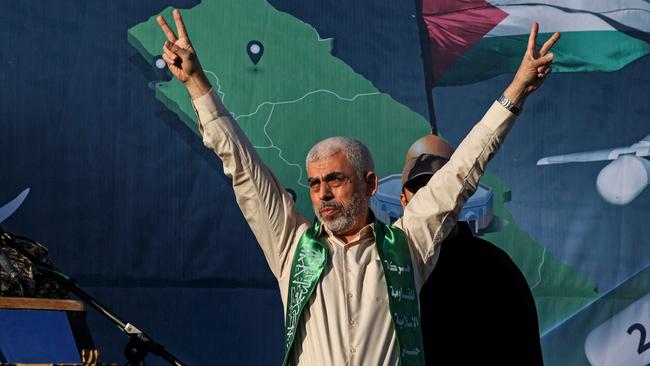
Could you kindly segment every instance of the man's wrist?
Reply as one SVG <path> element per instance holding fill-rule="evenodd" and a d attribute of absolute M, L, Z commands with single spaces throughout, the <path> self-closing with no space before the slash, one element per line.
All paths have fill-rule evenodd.
<path fill-rule="evenodd" d="M 196 99 L 208 93 L 212 88 L 212 86 L 203 72 L 198 73 L 198 74 L 191 77 L 184 83 L 190 95 L 192 100 Z"/>
<path fill-rule="evenodd" d="M 497 102 L 501 104 L 503 107 L 507 109 L 512 113 L 517 116 L 522 112 L 522 108 L 514 103 L 504 95 L 501 95 L 497 100 Z"/>
<path fill-rule="evenodd" d="M 524 102 L 528 95 L 528 89 L 526 85 L 519 82 L 513 81 L 505 90 L 502 95 L 510 101 L 514 105 L 522 109 Z"/>

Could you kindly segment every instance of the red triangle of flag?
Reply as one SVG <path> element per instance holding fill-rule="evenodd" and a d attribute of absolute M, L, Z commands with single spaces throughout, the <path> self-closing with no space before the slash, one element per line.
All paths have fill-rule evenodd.
<path fill-rule="evenodd" d="M 422 0 L 422 16 L 428 33 L 431 65 L 428 65 L 431 69 L 434 82 L 448 70 L 450 66 L 468 50 L 477 43 L 495 26 L 508 16 L 507 13 L 483 0 Z"/>

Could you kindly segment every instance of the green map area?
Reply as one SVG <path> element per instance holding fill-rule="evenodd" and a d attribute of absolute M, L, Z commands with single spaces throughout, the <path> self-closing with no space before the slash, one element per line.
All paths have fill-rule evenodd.
<path fill-rule="evenodd" d="M 379 177 L 401 172 L 405 152 L 412 142 L 430 132 L 430 126 L 424 118 L 380 91 L 370 82 L 332 54 L 332 41 L 321 38 L 313 27 L 288 14 L 280 12 L 263 0 L 207 2 L 182 12 L 188 33 L 214 88 L 256 148 L 261 157 L 283 184 L 297 193 L 297 209 L 308 217 L 313 216 L 306 183 L 304 159 L 310 147 L 319 140 L 333 135 L 345 135 L 359 139 L 371 149 Z M 482 181 L 495 189 L 495 213 L 509 223 L 501 231 L 485 235 L 487 239 L 505 249 L 524 272 L 536 298 L 542 331 L 548 329 L 576 311 L 597 296 L 593 282 L 569 267 L 557 261 L 524 232 L 517 228 L 511 214 L 505 208 L 503 199 L 509 190 L 496 176 L 488 175 Z M 128 41 L 152 64 L 159 56 L 165 39 L 155 20 L 156 14 L 147 21 L 129 29 Z M 156 97 L 179 116 L 198 136 L 197 122 L 185 88 L 177 80 L 156 86 Z M 255 67 L 246 52 L 247 43 L 255 39 L 264 45 L 264 54 Z M 170 7 L 161 13 L 169 22 L 172 18 Z"/>
<path fill-rule="evenodd" d="M 346 64 L 331 54 L 332 41 L 320 39 L 314 28 L 289 15 L 278 11 L 264 1 L 228 1 L 219 3 L 209 2 L 183 12 L 189 35 L 210 80 L 225 104 L 279 180 L 298 194 L 297 204 L 300 212 L 311 215 L 311 211 L 304 169 L 305 157 L 310 147 L 324 138 L 337 135 L 351 136 L 365 143 L 375 157 L 376 169 L 381 176 L 399 170 L 410 142 L 430 132 L 430 126 L 421 116 L 375 88 L 371 82 L 355 72 Z M 157 86 L 156 97 L 180 116 L 183 121 L 198 134 L 194 113 L 185 89 L 177 80 Z M 131 29 L 128 35 L 129 42 L 151 62 L 161 53 L 164 36 L 153 18 Z M 245 48 L 252 39 L 264 44 L 264 54 L 255 68 Z M 171 22 L 171 8 L 162 13 Z"/>

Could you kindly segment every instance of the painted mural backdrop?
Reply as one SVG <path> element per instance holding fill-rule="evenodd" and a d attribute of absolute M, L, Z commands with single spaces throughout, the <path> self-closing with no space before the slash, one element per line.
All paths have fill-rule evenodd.
<path fill-rule="evenodd" d="M 160 57 L 163 36 L 154 20 L 159 13 L 169 17 L 172 7 L 181 8 L 193 42 L 213 86 L 262 156 L 285 186 L 296 194 L 299 210 L 310 214 L 304 167 L 305 151 L 318 140 L 331 135 L 350 135 L 370 146 L 382 181 L 372 207 L 387 220 L 399 216 L 395 181 L 410 143 L 434 129 L 455 146 L 508 84 L 519 62 L 532 21 L 540 22 L 540 43 L 557 30 L 564 34 L 555 49 L 554 71 L 540 91 L 533 95 L 474 197 L 461 213 L 479 235 L 507 251 L 526 277 L 537 303 L 545 362 L 550 365 L 645 365 L 650 363 L 650 188 L 650 57 L 650 5 L 645 1 L 446 1 L 370 2 L 251 0 L 208 0 L 204 1 L 90 2 L 15 1 L 3 11 L 0 27 L 4 45 L 1 49 L 0 222 L 6 230 L 36 239 L 49 247 L 52 259 L 98 299 L 166 345 L 175 354 L 190 364 L 274 364 L 282 359 L 282 308 L 275 282 L 238 208 L 218 159 L 202 147 L 190 101 L 181 84 L 171 78 Z M 89 321 L 105 360 L 121 361 L 126 339 L 109 322 L 90 312 Z M 489 336 L 489 329 L 473 329 L 467 337 Z"/>

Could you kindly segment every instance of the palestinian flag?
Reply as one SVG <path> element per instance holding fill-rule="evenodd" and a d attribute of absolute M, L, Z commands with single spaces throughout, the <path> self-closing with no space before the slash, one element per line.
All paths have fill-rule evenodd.
<path fill-rule="evenodd" d="M 479 0 L 421 0 L 423 20 L 428 34 L 429 43 L 425 49 L 430 49 L 431 70 L 434 85 L 458 85 L 476 82 L 502 74 L 515 72 L 525 49 L 531 25 L 536 20 L 540 25 L 538 40 L 539 46 L 556 31 L 562 32 L 562 38 L 552 49 L 556 55 L 553 72 L 578 72 L 615 71 L 650 52 L 650 2 L 643 0 L 544 0 L 537 2 L 518 0 L 487 1 Z"/>

